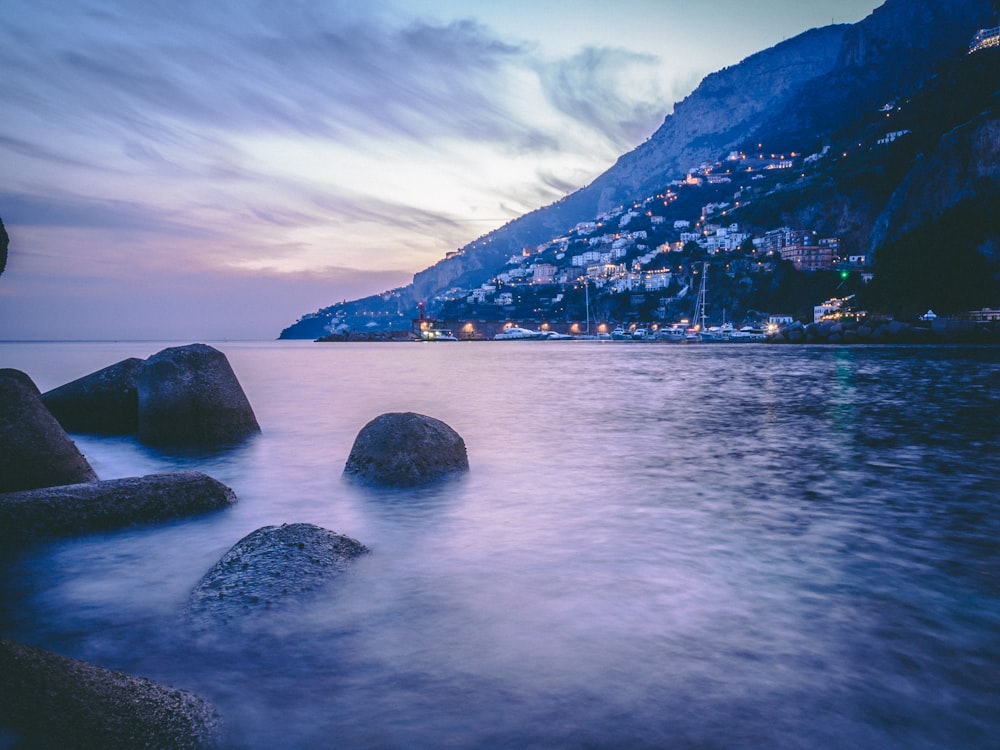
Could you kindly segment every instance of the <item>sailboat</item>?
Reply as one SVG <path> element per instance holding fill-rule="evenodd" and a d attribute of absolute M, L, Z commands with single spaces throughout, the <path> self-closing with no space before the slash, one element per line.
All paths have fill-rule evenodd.
<path fill-rule="evenodd" d="M 582 340 L 594 340 L 604 338 L 610 338 L 609 334 L 599 334 L 595 335 L 590 333 L 590 313 L 589 290 L 589 281 L 585 283 L 585 311 L 586 319 L 584 332 L 575 336 L 574 338 Z"/>
<path fill-rule="evenodd" d="M 656 335 L 656 339 L 676 343 L 697 343 L 703 341 L 703 334 L 706 329 L 706 297 L 708 266 L 708 262 L 703 262 L 702 276 L 693 316 L 694 326 L 690 327 L 681 322 L 659 329 Z"/>

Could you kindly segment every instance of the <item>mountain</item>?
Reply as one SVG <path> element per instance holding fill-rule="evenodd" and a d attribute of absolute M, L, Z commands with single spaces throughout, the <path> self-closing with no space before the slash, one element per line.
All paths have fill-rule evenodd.
<path fill-rule="evenodd" d="M 666 117 L 659 129 L 643 144 L 623 156 L 595 181 L 552 205 L 530 213 L 467 245 L 455 254 L 418 273 L 410 286 L 352 304 L 365 309 L 394 309 L 409 319 L 418 301 L 429 300 L 451 287 L 475 287 L 494 276 L 508 259 L 526 247 L 536 247 L 613 208 L 646 198 L 705 162 L 717 162 L 732 150 L 754 150 L 761 141 L 772 151 L 816 151 L 871 135 L 886 125 L 870 116 L 885 105 L 906 102 L 933 83 L 942 70 L 969 56 L 968 44 L 978 29 L 998 23 L 998 3 L 990 0 L 889 0 L 860 23 L 811 30 L 710 75 Z M 842 167 L 813 175 L 805 185 L 773 191 L 739 218 L 760 224 L 814 226 L 868 253 L 934 215 L 940 204 L 977 191 L 969 185 L 996 180 L 997 150 L 988 116 L 978 125 L 945 138 L 940 128 L 922 128 L 911 142 L 919 142 L 921 152 L 907 151 L 892 164 L 872 163 L 870 173 Z M 323 315 L 311 315 L 283 331 L 282 338 L 322 336 Z M 946 90 L 923 96 L 936 107 L 949 110 Z M 948 128 L 963 126 L 965 113 L 952 113 Z M 883 116 L 903 119 L 904 108 L 898 105 Z M 992 73 L 987 63 L 983 75 L 988 86 Z M 969 98 L 972 107 L 984 103 L 979 98 Z"/>

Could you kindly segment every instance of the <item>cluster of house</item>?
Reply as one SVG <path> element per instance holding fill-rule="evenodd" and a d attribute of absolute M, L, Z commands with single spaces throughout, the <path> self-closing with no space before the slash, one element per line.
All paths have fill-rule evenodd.
<path fill-rule="evenodd" d="M 596 289 L 611 293 L 621 293 L 643 291 L 656 292 L 668 289 L 674 277 L 675 264 L 665 262 L 664 254 L 681 251 L 692 242 L 710 255 L 729 254 L 751 247 L 758 267 L 771 266 L 776 259 L 791 261 L 798 270 L 814 271 L 848 267 L 863 271 L 867 263 L 866 255 L 840 256 L 840 240 L 835 237 L 820 237 L 814 231 L 781 227 L 755 237 L 735 223 L 726 225 L 707 223 L 692 228 L 690 221 L 676 220 L 672 225 L 680 239 L 653 247 L 648 246 L 649 233 L 645 230 L 631 231 L 623 230 L 633 209 L 622 216 L 616 229 L 608 232 L 606 219 L 578 224 L 570 234 L 588 237 L 583 251 L 570 253 L 570 237 L 559 238 L 510 258 L 506 268 L 491 281 L 467 292 L 467 303 L 511 305 L 515 294 L 503 288 L 524 285 L 544 285 L 589 282 Z M 556 254 L 548 253 L 543 261 L 539 256 L 553 249 Z"/>

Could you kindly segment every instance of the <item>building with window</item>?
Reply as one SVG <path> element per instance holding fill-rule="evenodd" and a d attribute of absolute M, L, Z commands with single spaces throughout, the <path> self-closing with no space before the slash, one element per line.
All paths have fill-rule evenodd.
<path fill-rule="evenodd" d="M 979 30 L 970 44 L 969 51 L 970 54 L 986 49 L 1000 46 L 1000 27 Z"/>

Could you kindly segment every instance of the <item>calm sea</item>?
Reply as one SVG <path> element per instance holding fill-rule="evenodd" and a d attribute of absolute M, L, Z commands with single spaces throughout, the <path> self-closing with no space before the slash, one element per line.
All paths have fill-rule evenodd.
<path fill-rule="evenodd" d="M 240 501 L 231 511 L 176 523 L 43 545 L 0 562 L 0 634 L 189 690 L 215 702 L 226 719 L 232 748 L 996 748 L 1000 732 L 1000 348 L 685 346 L 575 342 L 512 342 L 473 344 L 221 343 L 253 406 L 264 433 L 241 448 L 218 454 L 167 455 L 126 438 L 73 436 L 102 479 L 195 467 L 233 487 Z M 258 526 L 307 521 L 356 538 L 373 550 L 320 597 L 212 633 L 193 633 L 180 616 L 191 588 L 231 545 Z M 427 491 L 367 491 L 343 482 L 340 474 L 354 438 L 366 421 L 388 411 L 416 411 L 442 419 L 464 436 L 472 465 L 468 477 Z M 148 357 L 168 344 L 132 343 L 0 344 L 0 365 L 26 370 L 44 391 L 129 356 Z"/>

